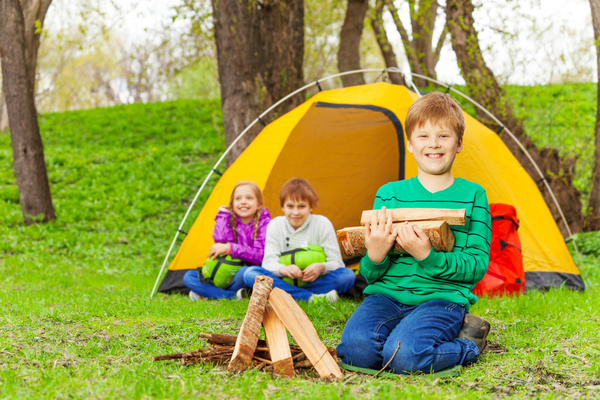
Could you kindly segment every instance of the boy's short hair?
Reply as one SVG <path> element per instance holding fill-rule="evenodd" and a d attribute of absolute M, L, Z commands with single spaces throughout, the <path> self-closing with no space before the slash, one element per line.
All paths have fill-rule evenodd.
<path fill-rule="evenodd" d="M 442 124 L 455 132 L 460 140 L 463 136 L 465 128 L 465 122 L 463 113 L 459 104 L 450 95 L 439 92 L 433 92 L 419 98 L 410 106 L 406 117 L 405 126 L 407 138 L 409 141 L 414 130 L 425 125 L 429 121 L 433 124 Z"/>
<path fill-rule="evenodd" d="M 279 193 L 280 206 L 283 207 L 286 200 L 289 199 L 293 201 L 301 201 L 303 200 L 308 202 L 311 208 L 316 208 L 318 205 L 318 197 L 314 188 L 307 180 L 299 178 L 291 178 L 283 185 Z"/>

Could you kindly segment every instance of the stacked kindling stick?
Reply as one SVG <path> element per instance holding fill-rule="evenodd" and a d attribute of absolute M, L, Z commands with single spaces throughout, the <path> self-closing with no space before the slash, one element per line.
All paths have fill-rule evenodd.
<path fill-rule="evenodd" d="M 210 363 L 220 365 L 228 364 L 232 357 L 234 351 L 234 347 L 238 337 L 234 335 L 210 333 L 201 332 L 198 337 L 208 340 L 207 341 L 212 347 L 208 349 L 200 349 L 189 352 L 156 356 L 152 357 L 152 361 L 176 360 L 180 360 L 183 365 L 193 365 L 201 363 Z M 272 361 L 266 341 L 259 339 L 252 359 L 253 369 L 269 372 L 280 371 L 276 370 Z M 292 356 L 294 370 L 308 369 L 312 369 L 312 364 L 300 347 L 296 345 L 289 345 Z M 327 349 L 333 357 L 337 357 L 337 353 L 335 349 Z"/>
<path fill-rule="evenodd" d="M 448 225 L 465 225 L 466 217 L 466 209 L 440 209 L 418 208 L 407 208 L 405 209 L 388 209 L 392 214 L 393 227 L 405 222 L 417 225 L 427 234 L 434 249 L 438 251 L 451 251 L 454 246 L 455 238 Z M 364 227 L 365 223 L 372 220 L 374 210 L 366 210 L 362 212 L 361 221 L 361 226 L 344 228 L 337 231 L 337 236 L 344 258 L 359 256 L 365 256 L 366 250 L 364 232 Z M 402 254 L 407 252 L 396 241 L 390 252 L 394 254 Z"/>
<path fill-rule="evenodd" d="M 305 368 L 310 364 L 322 378 L 330 379 L 341 378 L 342 373 L 336 361 L 337 354 L 334 349 L 327 349 L 318 336 L 316 331 L 309 318 L 288 293 L 277 288 L 272 288 L 273 280 L 263 275 L 258 275 L 255 282 L 247 311 L 238 336 L 210 334 L 200 334 L 217 348 L 209 350 L 198 350 L 193 352 L 153 357 L 153 360 L 181 359 L 183 363 L 209 362 L 224 363 L 228 362 L 228 370 L 240 372 L 256 364 L 281 376 L 293 377 L 295 373 L 294 368 Z M 287 337 L 286 328 L 299 345 L 290 345 Z M 261 323 L 264 329 L 266 341 L 259 340 Z M 235 342 L 235 348 L 231 347 Z"/>

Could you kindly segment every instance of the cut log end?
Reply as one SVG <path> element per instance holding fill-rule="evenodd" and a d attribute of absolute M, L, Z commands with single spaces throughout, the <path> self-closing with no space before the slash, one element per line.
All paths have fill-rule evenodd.
<path fill-rule="evenodd" d="M 272 364 L 274 373 L 279 376 L 285 376 L 283 377 L 293 378 L 295 374 L 294 369 L 294 365 L 291 357 L 286 359 L 277 361 Z"/>

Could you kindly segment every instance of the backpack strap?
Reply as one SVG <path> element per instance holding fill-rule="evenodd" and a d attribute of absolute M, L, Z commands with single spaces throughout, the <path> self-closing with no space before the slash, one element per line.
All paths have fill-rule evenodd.
<path fill-rule="evenodd" d="M 286 251 L 281 253 L 280 256 L 284 256 L 290 254 L 294 254 L 301 251 L 307 251 L 310 249 L 301 247 L 299 248 L 297 248 Z"/>
<path fill-rule="evenodd" d="M 221 265 L 223 264 L 235 266 L 243 266 L 244 263 L 242 261 L 238 261 L 228 260 L 223 257 L 217 257 L 217 263 L 214 268 L 210 277 L 205 280 L 208 281 L 208 282 L 214 284 L 214 279 Z"/>
<path fill-rule="evenodd" d="M 280 256 L 291 255 L 291 264 L 295 264 L 295 257 L 296 253 L 303 251 L 307 251 L 310 249 L 306 248 L 297 248 L 290 250 L 283 252 L 282 252 Z M 297 279 L 294 280 L 297 281 Z"/>
<path fill-rule="evenodd" d="M 519 223 L 517 222 L 512 218 L 508 218 L 504 216 L 495 216 L 491 218 L 491 222 L 492 221 L 504 220 L 509 221 L 515 225 L 516 229 L 520 228 L 519 227 Z"/>
<path fill-rule="evenodd" d="M 217 263 L 213 269 L 211 276 L 207 279 L 211 282 L 214 282 L 214 279 L 218 270 L 219 269 L 221 264 L 222 264 L 222 260 L 218 258 Z"/>
<path fill-rule="evenodd" d="M 282 252 L 280 256 L 291 255 L 291 264 L 295 264 L 295 257 L 298 252 L 304 251 L 308 251 L 310 249 L 306 248 L 297 248 L 290 250 L 283 252 Z M 294 277 L 293 281 L 293 285 L 297 287 L 298 287 L 299 283 L 298 279 Z"/>

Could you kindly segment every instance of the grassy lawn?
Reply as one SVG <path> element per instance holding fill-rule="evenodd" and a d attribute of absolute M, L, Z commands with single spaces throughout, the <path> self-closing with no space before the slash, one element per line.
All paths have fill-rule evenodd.
<path fill-rule="evenodd" d="M 564 290 L 500 299 L 481 299 L 471 310 L 492 322 L 492 351 L 484 354 L 479 362 L 463 370 L 459 377 L 442 379 L 427 375 L 380 379 L 348 373 L 338 382 L 323 382 L 312 372 L 291 380 L 280 379 L 263 372 L 253 371 L 230 375 L 225 368 L 210 365 L 182 366 L 176 362 L 152 362 L 151 356 L 194 350 L 207 344 L 197 336 L 198 332 L 237 333 L 249 301 L 218 301 L 190 302 L 188 297 L 160 295 L 150 300 L 150 292 L 171 240 L 193 196 L 224 147 L 219 102 L 183 101 L 44 115 L 40 119 L 57 220 L 48 224 L 24 228 L 11 163 L 10 137 L 0 134 L 0 277 L 4 285 L 0 293 L 0 398 L 281 398 L 298 399 L 361 398 L 369 399 L 416 398 L 436 399 L 557 398 L 600 397 L 600 299 L 598 295 L 600 234 L 592 233 L 578 236 L 586 276 L 591 286 L 583 294 Z M 346 300 L 333 304 L 302 304 L 327 347 L 336 347 L 345 323 L 358 302 Z"/>

